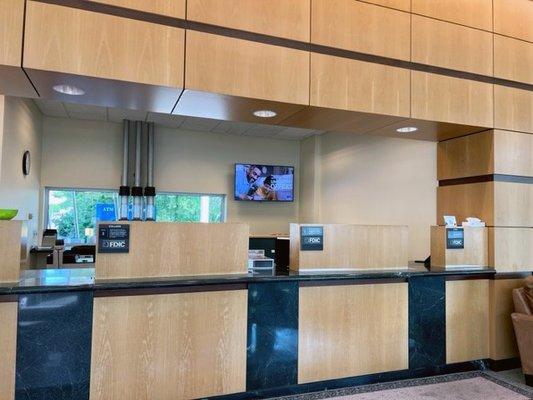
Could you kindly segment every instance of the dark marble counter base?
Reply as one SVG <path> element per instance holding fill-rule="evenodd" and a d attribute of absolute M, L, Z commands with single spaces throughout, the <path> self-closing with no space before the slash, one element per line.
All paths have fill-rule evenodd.
<path fill-rule="evenodd" d="M 71 292 L 69 293 L 56 293 L 21 295 L 19 299 L 16 371 L 16 391 L 15 400 L 89 400 L 89 395 L 93 302 L 92 292 Z"/>

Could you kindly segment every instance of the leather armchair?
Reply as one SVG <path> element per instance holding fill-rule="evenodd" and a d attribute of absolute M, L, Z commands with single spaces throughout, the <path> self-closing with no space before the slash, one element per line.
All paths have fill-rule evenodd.
<path fill-rule="evenodd" d="M 524 373 L 527 385 L 533 386 L 533 276 L 529 276 L 524 283 L 524 287 L 513 290 L 513 299 L 515 311 L 512 315 L 512 319 L 519 350 L 522 366 L 523 373 Z"/>

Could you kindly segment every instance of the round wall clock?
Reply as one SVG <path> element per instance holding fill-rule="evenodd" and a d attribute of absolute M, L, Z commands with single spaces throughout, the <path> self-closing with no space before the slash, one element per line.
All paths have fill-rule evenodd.
<path fill-rule="evenodd" d="M 22 170 L 24 175 L 26 176 L 30 174 L 31 160 L 30 152 L 29 151 L 25 151 L 23 155 L 22 162 Z"/>

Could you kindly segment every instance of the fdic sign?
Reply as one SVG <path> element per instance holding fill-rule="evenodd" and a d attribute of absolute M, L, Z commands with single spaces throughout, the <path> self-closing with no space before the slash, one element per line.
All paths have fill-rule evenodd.
<path fill-rule="evenodd" d="M 324 242 L 323 233 L 323 226 L 300 226 L 300 245 L 301 251 L 322 251 Z"/>
<path fill-rule="evenodd" d="M 129 253 L 130 224 L 99 224 L 98 241 L 98 253 Z"/>

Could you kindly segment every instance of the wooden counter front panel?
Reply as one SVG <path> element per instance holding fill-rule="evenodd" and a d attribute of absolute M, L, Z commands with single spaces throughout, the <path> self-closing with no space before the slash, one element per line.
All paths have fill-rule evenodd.
<path fill-rule="evenodd" d="M 511 130 L 515 131 L 533 133 L 533 92 L 499 85 L 494 85 L 494 128 Z"/>
<path fill-rule="evenodd" d="M 446 363 L 455 363 L 488 358 L 489 354 L 489 280 L 446 281 Z"/>
<path fill-rule="evenodd" d="M 506 37 L 499 35 L 494 35 L 494 74 L 496 77 L 526 83 L 533 84 L 533 43 L 527 42 L 520 40 Z"/>
<path fill-rule="evenodd" d="M 311 39 L 312 43 L 399 59 L 410 60 L 410 14 L 403 12 L 354 0 L 313 0 L 312 7 Z"/>
<path fill-rule="evenodd" d="M 0 391 L 0 399 L 13 400 L 15 397 L 15 375 L 16 353 L 17 325 L 17 320 L 18 304 L 15 302 L 10 302 L 6 303 L 0 303 Z"/>
<path fill-rule="evenodd" d="M 499 272 L 533 271 L 533 228 L 512 228 L 499 227 L 488 229 L 489 251 L 489 266 L 493 267 Z"/>
<path fill-rule="evenodd" d="M 447 267 L 466 265 L 480 266 L 485 267 L 489 265 L 488 254 L 488 233 L 486 228 L 464 227 L 464 249 L 446 249 L 446 228 L 443 226 L 431 226 L 431 268 L 444 269 Z"/>
<path fill-rule="evenodd" d="M 419 119 L 472 125 L 493 128 L 493 85 L 486 83 L 416 71 L 411 71 L 411 117 Z"/>
<path fill-rule="evenodd" d="M 533 25 L 531 21 L 533 21 L 533 3 L 529 0 L 494 0 L 494 32 L 504 35 L 533 42 Z"/>
<path fill-rule="evenodd" d="M 227 27 L 274 36 L 309 42 L 310 38 L 310 15 L 311 9 L 310 0 L 270 0 L 266 1 L 246 0 L 187 0 L 187 19 L 204 23 Z"/>
<path fill-rule="evenodd" d="M 409 85 L 410 79 L 408 70 L 326 55 L 311 53 L 311 105 L 321 107 L 408 117 L 410 113 L 409 94 L 410 90 Z"/>
<path fill-rule="evenodd" d="M 490 302 L 489 306 L 490 334 L 490 346 L 489 357 L 493 360 L 500 360 L 518 357 L 518 352 L 511 315 L 514 311 L 514 307 L 512 295 L 512 290 L 516 288 L 522 287 L 523 279 L 498 279 L 490 281 Z"/>
<path fill-rule="evenodd" d="M 346 268 L 351 269 L 377 269 L 406 268 L 408 264 L 408 226 L 384 226 L 329 224 L 323 225 L 324 233 L 324 251 L 300 251 L 300 224 L 290 224 L 291 241 L 290 256 L 291 269 L 297 270 Z"/>
<path fill-rule="evenodd" d="M 125 399 L 146 400 L 167 400 L 200 398 L 246 391 L 247 301 L 247 290 L 226 291 L 94 298 L 90 400 L 121 400 Z"/>
<path fill-rule="evenodd" d="M 126 8 L 162 15 L 178 18 L 185 18 L 185 6 L 186 0 L 148 0 L 150 1 L 142 0 L 88 0 L 95 2 L 110 5 Z"/>
<path fill-rule="evenodd" d="M 247 269 L 249 230 L 248 225 L 235 223 L 208 224 L 194 223 L 134 222 L 130 222 L 130 244 L 129 253 L 98 253 L 96 261 L 96 278 L 100 279 L 115 278 L 129 278 L 196 275 L 209 275 L 239 273 L 246 273 Z"/>
<path fill-rule="evenodd" d="M 0 221 L 0 282 L 18 282 L 20 273 L 21 259 L 21 247 L 22 221 Z"/>
<path fill-rule="evenodd" d="M 27 6 L 24 51 L 24 67 L 33 69 L 58 72 L 169 87 L 183 88 L 184 30 L 172 27 L 60 6 L 28 1 Z"/>
<path fill-rule="evenodd" d="M 309 105 L 309 52 L 215 35 L 191 31 L 187 31 L 186 55 L 186 72 L 185 85 L 186 89 L 236 96 L 291 103 Z"/>
<path fill-rule="evenodd" d="M 493 74 L 493 37 L 492 33 L 420 16 L 412 15 L 412 61 L 425 64 L 490 76 Z"/>
<path fill-rule="evenodd" d="M 412 12 L 416 14 L 421 14 L 430 17 L 488 31 L 492 31 L 492 0 L 441 0 L 437 1 L 431 0 L 412 0 Z"/>
<path fill-rule="evenodd" d="M 0 65 L 21 66 L 22 54 L 24 7 L 24 0 L 3 0 L 0 9 Z"/>
<path fill-rule="evenodd" d="M 307 287 L 300 287 L 299 296 L 298 384 L 302 383 L 362 375 L 388 371 L 408 369 L 408 283 L 390 283 L 388 284 L 346 285 Z"/>

